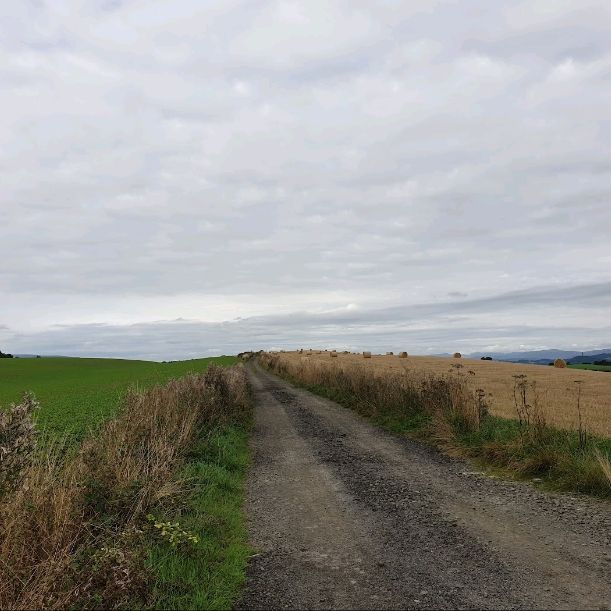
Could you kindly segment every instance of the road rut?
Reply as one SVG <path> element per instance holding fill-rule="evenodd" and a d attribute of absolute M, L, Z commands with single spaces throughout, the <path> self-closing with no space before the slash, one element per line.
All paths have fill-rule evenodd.
<path fill-rule="evenodd" d="M 253 461 L 248 484 L 247 509 L 251 541 L 256 553 L 249 563 L 245 593 L 238 607 L 261 609 L 307 608 L 336 609 L 407 608 L 439 609 L 454 608 L 527 608 L 606 609 L 611 602 L 611 507 L 607 502 L 543 492 L 527 484 L 497 480 L 478 473 L 467 463 L 447 457 L 422 444 L 384 432 L 343 407 L 291 385 L 254 365 L 249 370 L 256 401 L 255 424 L 252 441 Z"/>

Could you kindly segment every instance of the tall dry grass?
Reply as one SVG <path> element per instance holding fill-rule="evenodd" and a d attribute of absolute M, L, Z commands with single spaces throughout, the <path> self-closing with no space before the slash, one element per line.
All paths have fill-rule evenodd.
<path fill-rule="evenodd" d="M 462 364 L 467 375 L 467 383 L 474 392 L 479 387 L 486 391 L 491 414 L 505 418 L 516 418 L 514 399 L 514 383 L 516 375 L 526 375 L 529 383 L 536 383 L 540 409 L 548 423 L 554 427 L 578 431 L 580 416 L 576 408 L 577 398 L 580 393 L 582 423 L 592 434 L 604 437 L 611 437 L 611 373 L 566 368 L 562 369 L 547 366 L 466 359 L 455 360 L 451 358 L 409 355 L 405 360 L 395 356 L 373 355 L 371 359 L 363 360 L 362 356 L 340 354 L 337 360 L 339 366 L 366 365 L 380 376 L 391 372 L 400 373 L 406 369 L 413 375 L 428 374 L 436 377 L 446 375 L 454 364 Z M 284 353 L 282 358 L 291 362 L 307 357 L 293 353 Z M 325 361 L 322 357 L 312 353 L 308 358 L 313 361 Z M 472 370 L 475 375 L 468 374 Z"/>
<path fill-rule="evenodd" d="M 306 359 L 298 361 L 290 360 L 278 355 L 264 354 L 260 357 L 262 365 L 275 372 L 294 379 L 307 386 L 332 389 L 349 401 L 355 409 L 366 416 L 376 418 L 381 416 L 392 417 L 419 416 L 424 415 L 441 420 L 450 421 L 465 430 L 478 429 L 482 414 L 487 413 L 487 408 L 481 396 L 471 391 L 458 372 L 454 375 L 438 376 L 410 372 L 406 370 L 377 373 L 366 366 L 352 365 L 345 366 L 335 363 L 325 363 Z"/>
<path fill-rule="evenodd" d="M 454 363 L 449 372 L 439 373 L 404 368 L 389 370 L 337 359 L 332 362 L 304 357 L 298 360 L 288 355 L 263 354 L 260 358 L 261 363 L 270 370 L 335 400 L 395 431 L 411 431 L 441 446 L 448 452 L 481 459 L 523 477 L 536 476 L 559 488 L 607 496 L 611 495 L 609 483 L 609 457 L 611 453 L 611 441 L 591 436 L 581 420 L 577 431 L 560 430 L 549 425 L 536 382 L 523 373 L 513 376 L 512 402 L 513 417 L 509 419 L 491 415 L 489 393 L 473 384 L 474 372 L 459 362 Z M 579 394 L 575 408 L 580 413 Z"/>
<path fill-rule="evenodd" d="M 22 465 L 18 485 L 0 497 L 0 609 L 12 609 L 129 606 L 134 597 L 144 592 L 146 579 L 134 540 L 140 536 L 144 516 L 149 509 L 177 491 L 171 479 L 194 442 L 221 424 L 244 419 L 248 409 L 248 387 L 243 367 L 224 369 L 212 365 L 203 374 L 191 375 L 143 392 L 130 391 L 118 417 L 107 423 L 96 437 L 87 440 L 77 454 L 67 457 L 60 444 L 33 453 L 27 465 Z"/>

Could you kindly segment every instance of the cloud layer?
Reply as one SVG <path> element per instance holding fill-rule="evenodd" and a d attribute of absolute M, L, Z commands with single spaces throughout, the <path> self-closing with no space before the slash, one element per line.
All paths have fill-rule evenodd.
<path fill-rule="evenodd" d="M 255 0 L 146 2 L 92 1 L 12 3 L 0 28 L 0 180 L 0 290 L 2 297 L 0 340 L 10 351 L 116 355 L 166 358 L 306 343 L 383 348 L 394 338 L 427 351 L 582 345 L 608 344 L 611 213 L 611 7 L 603 1 L 456 2 L 260 2 Z"/>

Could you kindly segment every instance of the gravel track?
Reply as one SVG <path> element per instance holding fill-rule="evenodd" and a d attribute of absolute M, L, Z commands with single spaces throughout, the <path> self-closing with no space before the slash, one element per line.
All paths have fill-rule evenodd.
<path fill-rule="evenodd" d="M 252 442 L 253 462 L 248 484 L 247 509 L 251 541 L 256 551 L 248 567 L 246 590 L 238 608 L 270 609 L 473 608 L 607 609 L 611 603 L 611 505 L 603 501 L 544 492 L 524 483 L 503 481 L 478 474 L 469 463 L 447 457 L 422 444 L 384 432 L 342 406 L 297 388 L 254 365 L 248 370 L 256 397 L 256 419 Z"/>

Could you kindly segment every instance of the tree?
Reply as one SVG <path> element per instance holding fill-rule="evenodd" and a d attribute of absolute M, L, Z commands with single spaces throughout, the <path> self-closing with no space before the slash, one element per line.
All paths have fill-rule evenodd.
<path fill-rule="evenodd" d="M 12 354 L 4 353 L 0 350 L 0 358 L 13 358 L 13 356 Z"/>

